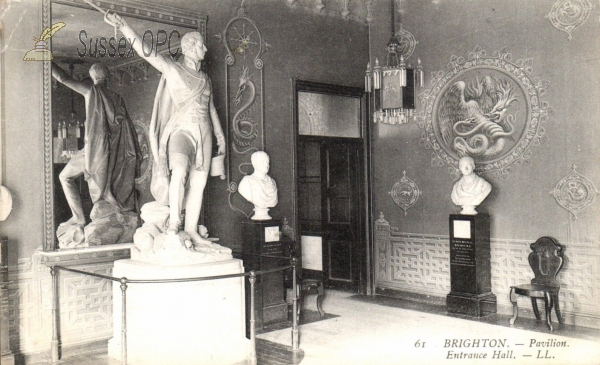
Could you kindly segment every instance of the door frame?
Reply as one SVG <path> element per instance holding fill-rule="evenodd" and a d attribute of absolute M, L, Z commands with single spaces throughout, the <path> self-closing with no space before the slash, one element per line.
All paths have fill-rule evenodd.
<path fill-rule="evenodd" d="M 360 268 L 358 288 L 359 293 L 373 295 L 374 275 L 372 257 L 373 249 L 372 224 L 373 220 L 372 203 L 372 181 L 370 173 L 371 161 L 371 128 L 370 124 L 368 99 L 363 89 L 358 87 L 330 84 L 316 81 L 297 79 L 292 79 L 292 85 L 293 105 L 292 110 L 293 132 L 292 145 L 293 167 L 292 171 L 293 191 L 293 225 L 298 241 L 296 246 L 301 247 L 300 240 L 301 239 L 298 208 L 299 204 L 298 167 L 298 159 L 297 150 L 299 141 L 298 98 L 298 92 L 312 92 L 335 95 L 356 97 L 360 98 L 361 120 L 362 163 L 362 171 L 359 171 L 360 178 L 359 187 L 361 191 L 362 227 L 361 241 L 364 243 L 359 251 Z M 336 137 L 323 137 L 327 139 Z"/>

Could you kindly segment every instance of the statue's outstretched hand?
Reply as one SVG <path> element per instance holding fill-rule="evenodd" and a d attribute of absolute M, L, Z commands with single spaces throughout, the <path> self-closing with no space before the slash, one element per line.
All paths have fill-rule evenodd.
<path fill-rule="evenodd" d="M 115 26 L 118 28 L 120 28 L 128 24 L 127 23 L 119 14 L 107 12 L 104 17 L 104 21 L 113 26 Z"/>

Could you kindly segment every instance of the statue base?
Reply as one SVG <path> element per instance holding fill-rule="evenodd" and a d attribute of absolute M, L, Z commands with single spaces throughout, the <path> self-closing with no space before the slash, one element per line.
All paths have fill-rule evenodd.
<path fill-rule="evenodd" d="M 190 282 L 162 283 L 131 283 L 127 285 L 126 297 L 127 351 L 127 363 L 132 365 L 159 364 L 179 364 L 183 365 L 208 364 L 245 364 L 249 358 L 250 341 L 245 338 L 244 277 L 233 278 Z M 236 274 L 244 272 L 242 261 L 237 259 L 225 261 L 191 265 L 167 266 L 132 260 L 119 260 L 114 263 L 113 276 L 134 279 L 176 279 Z M 111 359 L 121 360 L 122 293 L 119 283 L 113 283 L 113 336 L 108 345 L 108 354 Z"/>
<path fill-rule="evenodd" d="M 268 214 L 269 208 L 260 208 L 255 206 L 254 211 L 254 215 L 250 218 L 253 220 L 270 220 L 273 218 Z"/>
<path fill-rule="evenodd" d="M 475 205 L 465 205 L 461 206 L 462 210 L 461 210 L 460 214 L 465 215 L 474 215 L 478 214 L 478 213 L 475 208 L 478 207 Z"/>

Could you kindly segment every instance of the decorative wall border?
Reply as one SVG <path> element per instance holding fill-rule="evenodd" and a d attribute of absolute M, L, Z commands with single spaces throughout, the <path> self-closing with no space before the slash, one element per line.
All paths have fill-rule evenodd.
<path fill-rule="evenodd" d="M 206 26 L 207 16 L 202 13 L 149 2 L 140 0 L 101 0 L 103 1 L 94 0 L 95 5 L 108 10 L 130 17 L 159 22 L 177 26 L 183 26 L 191 28 L 197 28 L 202 34 L 206 34 Z M 54 3 L 62 4 L 87 9 L 96 10 L 81 0 L 50 0 Z"/>
<path fill-rule="evenodd" d="M 445 298 L 450 291 L 449 236 L 425 234 L 402 233 L 388 223 L 382 214 L 375 224 L 374 262 L 376 287 L 396 290 Z M 572 243 L 561 242 L 565 247 L 565 263 L 558 277 L 561 284 L 560 305 L 567 323 L 591 327 L 600 328 L 600 253 L 598 249 L 598 242 Z M 509 298 L 511 285 L 529 283 L 533 276 L 528 260 L 530 245 L 536 239 L 526 240 L 492 238 L 491 245 L 492 292 L 496 294 L 499 307 L 512 308 Z"/>
<path fill-rule="evenodd" d="M 51 71 L 49 62 L 43 62 L 42 108 L 41 112 L 44 123 L 44 138 L 43 142 L 44 158 L 44 226 L 44 235 L 43 250 L 51 250 L 55 248 L 54 233 L 54 208 L 53 179 L 53 140 L 52 117 L 52 105 L 51 100 L 52 80 Z M 42 5 L 42 17 L 43 29 L 51 25 L 51 0 L 43 0 Z"/>

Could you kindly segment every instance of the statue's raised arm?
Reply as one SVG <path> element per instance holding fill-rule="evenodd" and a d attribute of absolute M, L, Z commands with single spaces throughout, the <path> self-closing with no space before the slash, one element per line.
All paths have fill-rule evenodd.
<path fill-rule="evenodd" d="M 51 65 L 52 76 L 59 82 L 85 97 L 90 91 L 91 87 L 80 81 L 76 80 L 71 77 L 61 68 L 54 62 L 52 62 Z"/>
<path fill-rule="evenodd" d="M 119 15 L 115 13 L 105 13 L 105 21 L 119 29 L 124 36 L 131 42 L 133 48 L 139 56 L 147 61 L 160 72 L 163 74 L 168 66 L 166 59 L 162 55 L 157 52 L 145 52 L 144 49 L 151 49 L 152 45 L 144 44 L 142 37 L 133 30 L 125 20 Z"/>

